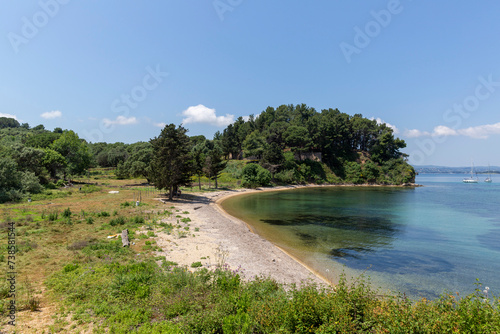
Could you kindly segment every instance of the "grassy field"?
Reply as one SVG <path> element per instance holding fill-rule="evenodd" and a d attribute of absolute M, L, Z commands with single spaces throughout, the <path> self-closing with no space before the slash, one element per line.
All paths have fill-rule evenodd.
<path fill-rule="evenodd" d="M 182 268 L 157 252 L 159 248 L 155 240 L 159 233 L 175 234 L 185 238 L 189 220 L 189 212 L 181 212 L 175 208 L 175 203 L 163 203 L 157 200 L 160 194 L 142 180 L 116 180 L 110 171 L 101 170 L 75 181 L 94 183 L 89 185 L 75 183 L 70 187 L 53 190 L 24 202 L 1 205 L 1 225 L 0 264 L 4 269 L 0 289 L 1 331 L 23 333 L 328 333 L 344 332 L 391 333 L 493 333 L 500 332 L 499 298 L 488 295 L 488 290 L 479 284 L 476 293 L 468 296 L 445 294 L 438 300 L 411 301 L 401 296 L 380 298 L 362 279 L 354 284 L 344 281 L 334 288 L 305 287 L 298 289 L 292 286 L 286 287 L 264 277 L 250 282 L 242 281 L 237 273 L 226 269 L 222 259 L 213 272 L 201 267 L 195 262 L 188 268 Z M 11 285 L 9 279 L 9 230 L 15 228 L 15 259 L 16 327 L 8 325 Z M 120 233 L 128 228 L 131 246 L 123 248 L 119 238 L 107 238 Z M 238 187 L 237 181 L 224 174 L 219 183 L 220 187 Z M 194 187 L 181 189 L 184 193 L 198 190 Z M 214 191 L 208 185 L 204 179 L 204 191 Z"/>
<path fill-rule="evenodd" d="M 130 247 L 130 253 L 142 253 L 145 245 L 145 239 L 137 239 L 135 234 L 138 230 L 146 228 L 155 220 L 159 220 L 169 214 L 164 205 L 154 199 L 158 192 L 153 192 L 151 187 L 147 188 L 140 185 L 146 180 L 115 180 L 105 177 L 95 181 L 93 185 L 74 184 L 70 187 L 54 190 L 33 197 L 31 202 L 26 201 L 18 204 L 4 204 L 0 207 L 2 220 L 1 226 L 2 240 L 0 258 L 3 267 L 7 266 L 8 255 L 7 244 L 8 223 L 14 223 L 16 235 L 15 243 L 17 251 L 15 257 L 17 307 L 19 311 L 44 307 L 58 304 L 53 295 L 47 292 L 45 283 L 50 276 L 68 264 L 89 261 L 81 251 L 88 245 L 113 242 L 107 236 L 119 233 L 124 229 L 129 228 L 131 240 L 136 243 Z M 5 311 L 7 299 L 1 299 L 0 310 Z M 4 298 L 6 286 L 4 278 L 0 295 Z M 142 200 L 139 206 L 134 205 L 140 194 Z M 18 320 L 24 315 L 18 313 Z M 114 191 L 119 193 L 108 193 Z"/>

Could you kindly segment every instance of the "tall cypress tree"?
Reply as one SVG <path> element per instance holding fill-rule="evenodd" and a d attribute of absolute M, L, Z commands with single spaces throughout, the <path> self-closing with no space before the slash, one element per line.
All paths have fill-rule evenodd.
<path fill-rule="evenodd" d="M 179 186 L 186 185 L 190 185 L 191 177 L 193 172 L 192 163 L 192 157 L 190 153 L 190 142 L 189 138 L 186 134 L 187 130 L 181 126 L 177 127 L 173 124 L 165 126 L 159 136 L 149 140 L 153 148 L 153 156 L 149 170 L 149 178 L 157 188 L 169 190 L 169 199 L 172 200 L 174 192 Z"/>

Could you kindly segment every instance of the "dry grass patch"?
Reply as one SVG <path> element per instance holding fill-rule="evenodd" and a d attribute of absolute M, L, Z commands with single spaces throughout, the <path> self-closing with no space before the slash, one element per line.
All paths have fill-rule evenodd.
<path fill-rule="evenodd" d="M 45 290 L 44 284 L 51 275 L 59 271 L 69 263 L 86 261 L 88 256 L 82 253 L 85 248 L 97 242 L 108 242 L 107 235 L 120 233 L 123 228 L 128 228 L 133 239 L 135 230 L 151 222 L 151 217 L 158 217 L 158 212 L 163 212 L 166 207 L 151 196 L 147 197 L 143 193 L 141 206 L 120 206 L 125 202 L 132 203 L 138 190 L 125 185 L 132 183 L 130 180 L 104 180 L 109 186 L 99 185 L 100 190 L 92 193 L 79 192 L 79 185 L 68 188 L 72 195 L 62 198 L 54 198 L 39 200 L 34 200 L 30 203 L 4 204 L 0 205 L 0 233 L 7 234 L 8 222 L 15 222 L 17 236 L 16 243 L 18 250 L 16 257 L 17 287 L 24 296 L 20 302 L 24 304 L 25 311 L 19 312 L 19 320 L 27 324 L 21 331 L 27 333 L 34 332 L 41 333 L 40 327 L 49 332 L 49 325 L 64 332 L 83 330 L 87 325 L 60 320 L 67 318 L 59 316 L 57 321 L 43 321 L 45 327 L 36 326 L 36 330 L 31 331 L 32 322 L 31 318 L 37 319 L 37 314 L 47 312 L 54 313 L 61 301 Z M 1 237 L 0 242 L 0 265 L 5 265 L 7 238 Z M 118 215 L 124 219 L 124 225 L 110 226 L 109 222 Z M 131 252 L 141 252 L 144 244 L 131 247 Z M 0 328 L 5 326 L 5 318 L 1 317 Z M 0 312 L 5 312 L 4 305 L 0 304 Z M 92 217 L 92 224 L 87 223 L 87 217 Z M 110 194 L 109 190 L 118 190 L 119 193 Z M 36 310 L 30 317 L 30 308 Z M 2 273 L 0 279 L 5 279 L 5 273 Z M 48 219 L 51 212 L 53 220 Z M 2 298 L 0 302 L 8 300 Z"/>

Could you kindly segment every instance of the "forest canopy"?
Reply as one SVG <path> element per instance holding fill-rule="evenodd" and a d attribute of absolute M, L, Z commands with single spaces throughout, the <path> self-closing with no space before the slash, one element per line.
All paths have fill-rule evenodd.
<path fill-rule="evenodd" d="M 392 128 L 357 114 L 351 116 L 336 109 L 325 109 L 320 112 L 304 104 L 269 107 L 256 116 L 240 117 L 221 132 L 216 132 L 212 140 L 201 136 L 187 136 L 187 129 L 170 124 L 163 129 L 159 136 L 148 141 L 130 144 L 120 143 L 89 143 L 82 139 L 73 131 L 59 128 L 49 131 L 41 124 L 31 128 L 27 123 L 21 124 L 13 118 L 0 117 L 0 202 L 20 199 L 24 196 L 65 184 L 72 176 L 83 175 L 92 167 L 112 168 L 117 178 L 145 178 L 171 190 L 198 180 L 205 177 L 216 182 L 223 173 L 240 180 L 243 186 L 254 187 L 275 184 L 325 183 L 330 184 L 402 184 L 414 182 L 415 170 L 407 163 L 407 155 L 400 151 L 407 145 L 404 141 L 395 137 Z M 169 183 L 160 179 L 159 174 L 174 158 L 179 175 L 171 175 Z M 169 136 L 180 136 L 181 140 L 165 140 Z M 167 156 L 182 151 L 180 158 Z M 241 164 L 229 163 L 238 159 Z"/>
<path fill-rule="evenodd" d="M 215 135 L 214 140 L 219 141 L 226 159 L 253 159 L 272 173 L 275 182 L 286 183 L 320 182 L 331 183 L 363 183 L 400 184 L 414 182 L 415 171 L 407 162 L 407 155 L 399 151 L 407 146 L 404 140 L 394 137 L 393 129 L 385 124 L 378 124 L 375 120 L 364 118 L 360 113 L 351 116 L 336 109 L 325 109 L 320 112 L 304 104 L 298 105 L 282 105 L 277 108 L 269 107 L 256 117 L 251 116 L 246 120 L 239 118 L 222 132 Z"/>

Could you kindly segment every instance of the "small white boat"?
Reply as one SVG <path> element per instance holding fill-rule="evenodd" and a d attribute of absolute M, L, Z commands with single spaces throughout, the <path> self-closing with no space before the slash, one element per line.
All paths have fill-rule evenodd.
<path fill-rule="evenodd" d="M 488 176 L 484 181 L 484 182 L 491 183 L 492 183 L 490 168 L 490 165 L 488 168 Z"/>
<path fill-rule="evenodd" d="M 478 181 L 477 175 L 475 179 L 474 177 L 474 166 L 472 163 L 471 170 L 471 174 L 470 178 L 464 178 L 463 181 L 465 183 L 478 183 L 479 179 Z"/>

